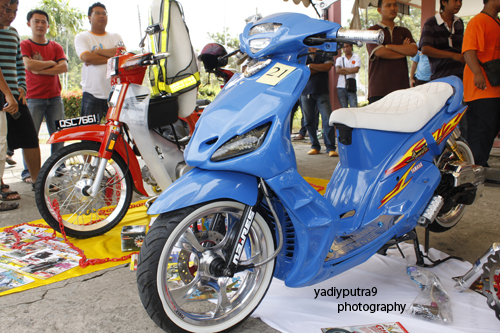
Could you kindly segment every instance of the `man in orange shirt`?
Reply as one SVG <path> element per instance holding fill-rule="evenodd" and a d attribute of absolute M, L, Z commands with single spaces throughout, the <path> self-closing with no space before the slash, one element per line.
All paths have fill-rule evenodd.
<path fill-rule="evenodd" d="M 464 36 L 462 52 L 466 61 L 464 72 L 464 99 L 469 106 L 466 114 L 468 125 L 467 139 L 477 165 L 488 166 L 488 159 L 495 137 L 500 132 L 500 86 L 492 86 L 481 64 L 496 59 L 500 59 L 500 20 L 498 16 L 500 9 L 500 0 L 483 0 L 484 4 L 483 11 L 474 17 L 467 26 Z"/>

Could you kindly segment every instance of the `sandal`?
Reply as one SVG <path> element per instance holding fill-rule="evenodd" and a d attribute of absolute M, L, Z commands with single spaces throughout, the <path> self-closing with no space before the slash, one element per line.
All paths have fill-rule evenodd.
<path fill-rule="evenodd" d="M 1 202 L 0 205 L 0 211 L 7 211 L 12 210 L 18 208 L 19 204 L 19 203 L 16 202 L 12 203 Z"/>
<path fill-rule="evenodd" d="M 22 180 L 26 183 L 31 184 L 33 184 L 33 180 L 32 180 L 31 176 L 26 176 L 28 177 L 24 177 Z"/>
<path fill-rule="evenodd" d="M 6 184 L 2 184 L 1 187 L 2 192 L 4 189 L 9 189 L 10 187 L 10 186 Z"/>
<path fill-rule="evenodd" d="M 15 165 L 18 163 L 11 158 L 12 157 L 7 156 L 6 159 L 6 163 L 10 165 Z"/>
<path fill-rule="evenodd" d="M 13 201 L 21 199 L 17 191 L 2 191 L 4 190 L 0 191 L 0 195 L 2 200 L 5 201 Z M 16 198 L 12 198 L 10 199 L 7 197 L 11 195 L 18 195 L 18 197 Z"/>

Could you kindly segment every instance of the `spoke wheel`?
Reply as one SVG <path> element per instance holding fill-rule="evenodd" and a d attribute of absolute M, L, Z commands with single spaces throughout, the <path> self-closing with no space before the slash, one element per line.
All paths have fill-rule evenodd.
<path fill-rule="evenodd" d="M 465 213 L 466 205 L 462 204 L 458 204 L 444 213 L 440 213 L 436 218 L 434 222 L 428 226 L 429 230 L 435 232 L 443 232 L 448 230 L 455 226 L 461 219 Z M 470 149 L 461 137 L 459 140 L 457 140 L 458 149 L 464 158 L 465 162 L 466 162 L 472 165 L 474 164 L 474 160 L 473 155 Z M 451 153 L 447 147 L 441 156 L 439 161 L 438 166 L 451 160 L 458 160 L 458 157 Z"/>
<path fill-rule="evenodd" d="M 170 213 L 162 214 L 155 222 L 148 234 L 140 253 L 137 276 L 140 297 L 148 313 L 158 326 L 169 332 L 217 332 L 233 329 L 251 314 L 263 298 L 271 282 L 274 268 L 274 260 L 265 265 L 237 273 L 232 277 L 216 277 L 211 273 L 210 265 L 215 258 L 224 258 L 222 250 L 239 224 L 245 206 L 239 203 L 228 201 L 218 201 L 186 208 Z M 274 240 L 269 226 L 260 214 L 256 214 L 255 219 L 246 241 L 240 262 L 246 264 L 263 262 L 274 250 Z"/>
<path fill-rule="evenodd" d="M 65 147 L 50 157 L 44 164 L 37 179 L 35 189 L 35 195 L 37 206 L 44 220 L 55 230 L 60 231 L 57 213 L 52 207 L 53 201 L 57 200 L 62 218 L 65 231 L 68 236 L 79 238 L 87 238 L 103 234 L 118 224 L 126 214 L 132 198 L 132 182 L 130 174 L 126 172 L 127 166 L 117 152 L 113 153 L 112 159 L 108 161 L 97 197 L 92 197 L 86 192 L 94 182 L 99 163 L 98 154 L 100 143 L 82 142 Z"/>

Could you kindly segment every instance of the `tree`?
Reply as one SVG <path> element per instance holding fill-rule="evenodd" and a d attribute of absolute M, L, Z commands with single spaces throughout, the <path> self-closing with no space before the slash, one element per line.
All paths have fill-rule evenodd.
<path fill-rule="evenodd" d="M 80 10 L 74 7 L 70 7 L 69 2 L 71 0 L 41 0 L 36 8 L 46 11 L 49 15 L 49 26 L 48 37 L 53 39 L 62 45 L 65 45 L 66 55 L 68 58 L 68 65 L 69 71 L 63 75 L 63 89 L 66 90 L 78 87 L 79 79 L 81 76 L 81 64 L 78 57 L 75 52 L 73 43 L 74 37 L 77 34 L 82 31 L 83 21 L 86 15 Z M 77 82 L 69 82 L 69 73 L 71 73 L 72 80 Z"/>
<path fill-rule="evenodd" d="M 218 33 L 213 33 L 207 32 L 208 36 L 208 38 L 219 44 L 223 45 L 227 48 L 231 49 L 233 51 L 239 48 L 239 39 L 236 37 L 232 37 L 229 33 L 229 28 L 225 27 L 223 32 L 222 33 L 216 32 Z"/>

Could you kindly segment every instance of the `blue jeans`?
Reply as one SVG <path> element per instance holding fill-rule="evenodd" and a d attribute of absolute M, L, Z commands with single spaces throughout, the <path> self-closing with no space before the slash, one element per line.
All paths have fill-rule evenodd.
<path fill-rule="evenodd" d="M 325 144 L 327 153 L 336 150 L 335 131 L 333 127 L 329 125 L 329 120 L 332 110 L 332 109 L 328 94 L 312 94 L 308 95 L 301 95 L 300 99 L 302 111 L 303 111 L 305 119 L 305 126 L 309 134 L 311 144 L 311 148 L 315 149 L 319 151 L 321 147 L 318 140 L 316 130 L 318 122 L 317 115 L 315 111 L 316 106 L 321 116 L 322 120 L 324 144 Z"/>
<path fill-rule="evenodd" d="M 81 116 L 85 116 L 94 114 L 99 115 L 102 120 L 106 115 L 108 110 L 107 99 L 102 99 L 96 98 L 91 94 L 83 91 L 82 97 Z"/>
<path fill-rule="evenodd" d="M 339 88 L 338 86 L 337 91 L 339 102 L 341 104 L 342 108 L 353 107 L 357 107 L 358 105 L 357 100 L 357 96 L 356 92 L 349 92 L 344 88 Z"/>
<path fill-rule="evenodd" d="M 56 121 L 64 118 L 64 105 L 61 97 L 59 96 L 47 99 L 35 99 L 31 98 L 27 100 L 28 107 L 32 116 L 37 134 L 39 133 L 43 119 L 45 118 L 47 129 L 51 136 L 56 130 Z M 53 154 L 64 147 L 64 141 L 59 143 L 55 143 L 51 145 L 51 154 Z M 24 164 L 24 169 L 21 175 L 23 179 L 30 176 L 25 162 Z"/>

